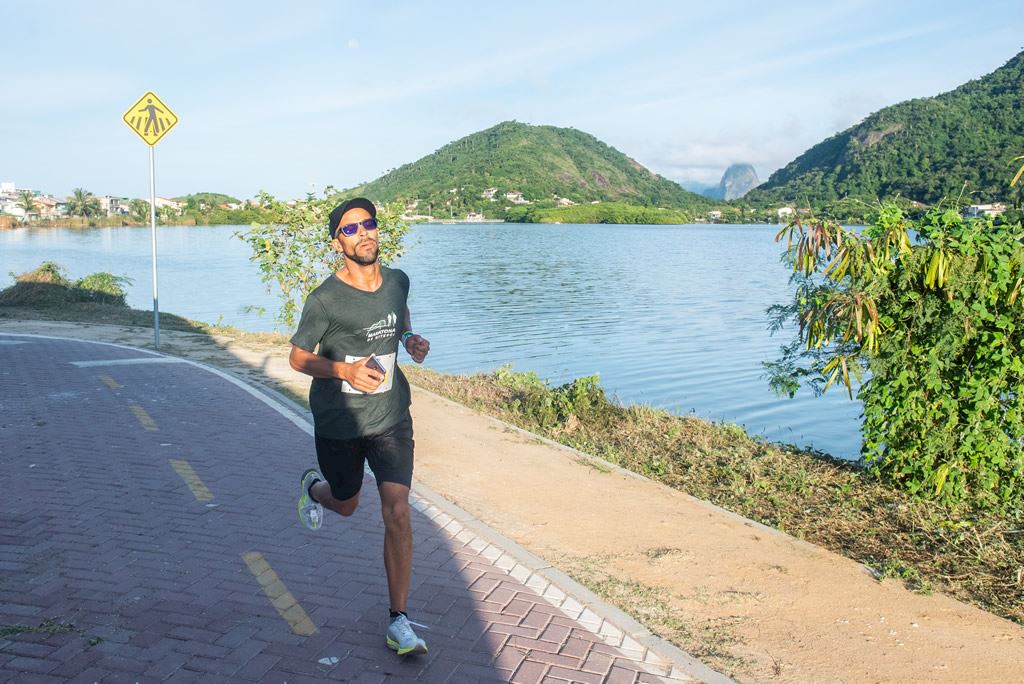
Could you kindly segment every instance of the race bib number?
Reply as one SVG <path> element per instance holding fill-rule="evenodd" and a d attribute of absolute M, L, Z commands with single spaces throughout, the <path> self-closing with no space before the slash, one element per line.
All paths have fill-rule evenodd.
<path fill-rule="evenodd" d="M 398 352 L 389 354 L 375 356 L 376 360 L 381 364 L 385 370 L 385 376 L 383 381 L 379 387 L 372 394 L 380 394 L 391 390 L 393 383 L 395 367 Z M 344 393 L 357 394 L 367 394 L 352 387 L 348 382 L 343 380 L 342 383 L 342 390 Z M 353 363 L 366 357 L 359 356 L 345 355 L 345 363 Z"/>

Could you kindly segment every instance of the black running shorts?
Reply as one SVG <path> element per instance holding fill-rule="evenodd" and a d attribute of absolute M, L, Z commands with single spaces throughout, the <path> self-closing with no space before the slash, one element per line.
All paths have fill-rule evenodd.
<path fill-rule="evenodd" d="M 332 496 L 341 501 L 351 499 L 360 491 L 364 473 L 364 463 L 368 462 L 379 486 L 383 482 L 393 482 L 410 487 L 412 482 L 414 442 L 411 415 L 407 416 L 382 434 L 365 436 L 346 440 L 341 440 L 315 436 L 315 443 L 320 471 L 331 487 Z"/>

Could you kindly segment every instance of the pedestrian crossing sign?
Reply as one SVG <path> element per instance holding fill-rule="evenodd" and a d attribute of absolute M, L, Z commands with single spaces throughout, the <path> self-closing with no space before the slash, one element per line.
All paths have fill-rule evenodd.
<path fill-rule="evenodd" d="M 123 114 L 123 121 L 150 146 L 155 146 L 171 128 L 177 124 L 179 118 L 151 91 L 146 93 Z"/>

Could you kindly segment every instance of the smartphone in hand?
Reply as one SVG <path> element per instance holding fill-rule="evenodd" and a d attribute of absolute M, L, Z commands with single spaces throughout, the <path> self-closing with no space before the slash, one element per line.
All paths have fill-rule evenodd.
<path fill-rule="evenodd" d="M 387 372 L 383 365 L 378 361 L 375 354 L 371 354 L 368 359 L 365 366 L 380 373 L 382 377 L 386 379 Z"/>

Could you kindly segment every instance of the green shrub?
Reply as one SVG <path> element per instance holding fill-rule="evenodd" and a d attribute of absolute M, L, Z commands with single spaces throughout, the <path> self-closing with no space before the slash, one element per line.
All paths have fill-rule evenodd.
<path fill-rule="evenodd" d="M 287 204 L 266 193 L 259 193 L 261 215 L 277 217 L 274 223 L 253 222 L 248 230 L 234 235 L 248 244 L 252 251 L 251 260 L 257 264 L 269 292 L 276 292 L 282 304 L 277 317 L 279 324 L 292 329 L 309 293 L 343 264 L 343 258 L 333 251 L 327 232 L 327 222 L 330 211 L 341 202 L 339 194 L 329 186 L 321 198 L 310 192 L 304 201 Z M 377 207 L 379 254 L 382 263 L 388 264 L 400 257 L 404 235 L 408 229 L 407 223 L 401 220 L 402 206 L 396 204 Z"/>
<path fill-rule="evenodd" d="M 83 301 L 92 301 L 121 306 L 126 306 L 126 293 L 124 288 L 131 285 L 133 281 L 125 276 L 118 276 L 105 272 L 98 272 L 86 276 L 78 281 L 75 285 Z"/>
<path fill-rule="evenodd" d="M 100 272 L 88 275 L 77 281 L 71 281 L 65 274 L 64 268 L 55 262 L 47 261 L 31 271 L 21 274 L 11 274 L 15 279 L 16 283 L 0 292 L 0 305 L 44 308 L 56 308 L 86 302 L 107 304 L 126 308 L 126 294 L 124 288 L 132 284 L 132 280 L 124 276 L 117 276 L 104 272 Z"/>
<path fill-rule="evenodd" d="M 495 371 L 495 379 L 498 385 L 511 391 L 511 398 L 506 401 L 506 409 L 524 414 L 544 428 L 551 428 L 563 425 L 574 419 L 588 418 L 611 405 L 599 383 L 599 375 L 594 375 L 580 378 L 559 387 L 551 387 L 533 372 L 515 373 L 506 365 Z"/>
<path fill-rule="evenodd" d="M 857 392 L 864 406 L 862 455 L 877 475 L 915 495 L 950 503 L 968 502 L 980 508 L 1021 507 L 1024 494 L 1024 367 L 1022 340 L 1024 328 L 1024 231 L 1020 224 L 995 224 L 990 220 L 967 220 L 954 210 L 935 210 L 913 223 L 895 206 L 885 206 L 874 224 L 859 235 L 828 221 L 795 222 L 778 234 L 791 240 L 786 254 L 794 268 L 797 288 L 793 303 L 772 308 L 776 327 L 795 321 L 798 339 L 784 348 L 781 360 L 768 365 L 773 386 L 790 394 L 804 381 L 821 391 L 841 381 L 852 394 L 853 378 L 868 377 Z"/>
<path fill-rule="evenodd" d="M 72 282 L 67 278 L 63 267 L 55 262 L 51 261 L 47 261 L 42 263 L 34 270 L 21 274 L 10 273 L 10 274 L 17 282 L 22 283 L 28 282 L 70 286 Z"/>

